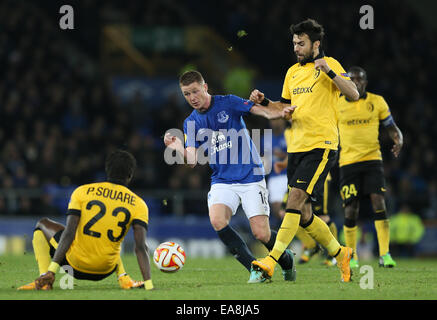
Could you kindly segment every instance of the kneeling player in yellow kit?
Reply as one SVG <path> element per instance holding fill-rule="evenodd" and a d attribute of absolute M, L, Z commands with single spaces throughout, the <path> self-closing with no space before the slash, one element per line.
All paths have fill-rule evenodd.
<path fill-rule="evenodd" d="M 66 227 L 46 218 L 42 219 L 37 223 L 32 241 L 37 262 L 39 267 L 40 277 L 33 282 L 17 289 L 20 290 L 45 290 L 52 289 L 56 273 L 60 266 L 69 265 L 73 270 L 73 277 L 77 279 L 92 280 L 101 280 L 116 271 L 120 287 L 124 289 L 139 287 L 144 287 L 148 290 L 153 288 L 150 272 L 150 264 L 145 240 L 148 223 L 148 207 L 142 199 L 126 187 L 133 177 L 136 165 L 136 160 L 129 152 L 119 150 L 112 153 L 106 160 L 105 167 L 107 178 L 106 182 L 88 184 L 80 186 L 73 191 L 68 207 Z M 144 281 L 133 281 L 126 273 L 120 256 L 121 242 L 132 224 L 135 242 L 135 251 Z"/>

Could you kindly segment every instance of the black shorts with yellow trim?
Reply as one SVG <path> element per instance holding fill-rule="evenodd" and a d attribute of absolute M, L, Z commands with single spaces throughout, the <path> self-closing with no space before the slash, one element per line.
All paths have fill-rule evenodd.
<path fill-rule="evenodd" d="M 60 263 L 61 267 L 65 265 L 66 265 L 70 266 L 73 270 L 73 276 L 75 279 L 84 280 L 90 280 L 97 281 L 102 280 L 109 276 L 110 275 L 116 270 L 117 266 L 110 272 L 105 274 L 94 274 L 82 272 L 78 270 L 77 270 L 70 265 L 66 258 L 64 258 L 64 260 Z M 51 238 L 49 242 L 50 250 L 50 256 L 53 258 L 55 252 L 59 242 L 62 234 L 64 230 L 60 230 Z"/>
<path fill-rule="evenodd" d="M 384 175 L 383 164 L 381 160 L 373 160 L 369 161 L 358 162 L 340 167 L 340 193 L 344 206 L 348 204 L 355 199 L 372 194 L 384 194 L 386 190 L 386 185 Z"/>
<path fill-rule="evenodd" d="M 315 201 L 311 201 L 313 213 L 317 215 L 317 216 L 324 215 L 328 215 L 329 213 L 328 207 L 329 205 L 329 188 L 330 180 L 326 178 L 324 183 L 323 190 L 323 194 L 317 196 Z"/>
<path fill-rule="evenodd" d="M 306 152 L 288 153 L 288 161 L 287 174 L 289 187 L 303 190 L 310 195 L 311 201 L 316 202 L 323 202 L 324 187 L 327 176 L 329 172 L 336 162 L 338 153 L 336 150 L 326 149 L 321 149 L 317 148 Z"/>

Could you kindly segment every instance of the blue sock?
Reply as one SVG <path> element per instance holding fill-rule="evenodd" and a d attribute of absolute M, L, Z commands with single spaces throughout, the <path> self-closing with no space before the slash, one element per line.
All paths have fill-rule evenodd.
<path fill-rule="evenodd" d="M 216 232 L 221 240 L 238 261 L 250 272 L 251 266 L 251 262 L 255 259 L 244 241 L 232 227 L 228 225 L 224 228 Z"/>

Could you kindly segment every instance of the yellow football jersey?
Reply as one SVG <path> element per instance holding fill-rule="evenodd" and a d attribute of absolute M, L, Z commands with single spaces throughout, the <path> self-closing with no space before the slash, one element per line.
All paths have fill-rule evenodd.
<path fill-rule="evenodd" d="M 340 146 L 339 165 L 342 166 L 358 162 L 373 160 L 382 160 L 379 141 L 379 125 L 381 121 L 391 116 L 388 105 L 382 96 L 367 92 L 365 96 L 357 101 L 347 101 L 343 95 L 338 102 L 338 122 L 340 137 Z"/>
<path fill-rule="evenodd" d="M 309 151 L 316 148 L 338 150 L 338 134 L 337 121 L 335 109 L 337 107 L 340 91 L 328 75 L 322 71 L 314 69 L 314 62 L 310 62 L 303 65 L 297 63 L 288 69 L 283 85 L 282 96 L 282 100 L 291 101 L 291 105 L 297 106 L 292 116 L 292 123 L 290 133 L 291 142 L 287 148 L 289 153 Z M 325 60 L 330 68 L 339 76 L 345 79 L 350 80 L 348 75 L 338 61 L 331 57 L 322 56 Z"/>
<path fill-rule="evenodd" d="M 78 214 L 80 218 L 75 237 L 66 255 L 66 259 L 72 267 L 82 272 L 94 274 L 105 274 L 111 272 L 116 266 L 120 252 L 120 245 L 132 223 L 139 223 L 147 228 L 148 222 L 148 208 L 146 204 L 141 198 L 124 186 L 108 182 L 81 185 L 72 193 L 68 208 L 68 214 Z"/>

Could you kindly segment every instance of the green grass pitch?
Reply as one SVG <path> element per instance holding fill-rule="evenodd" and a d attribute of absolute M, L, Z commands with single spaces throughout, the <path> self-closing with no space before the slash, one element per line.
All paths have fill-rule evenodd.
<path fill-rule="evenodd" d="M 407 260 L 397 259 L 398 266 L 393 269 L 380 268 L 375 260 L 360 263 L 370 266 L 365 270 L 373 270 L 373 289 L 364 289 L 360 284 L 369 285 L 370 272 L 360 273 L 360 269 L 355 269 L 352 283 L 341 283 L 338 268 L 322 266 L 318 258 L 304 265 L 297 265 L 297 281 L 293 283 L 283 281 L 279 267 L 278 266 L 271 283 L 247 284 L 248 272 L 232 257 L 220 259 L 188 259 L 183 269 L 173 274 L 162 273 L 152 264 L 152 276 L 156 290 L 147 292 L 139 289 L 131 290 L 120 290 L 114 274 L 103 280 L 96 282 L 81 280 L 74 280 L 74 290 L 61 290 L 59 282 L 63 274 L 57 274 L 54 290 L 49 292 L 39 291 L 17 291 L 16 288 L 33 280 L 37 277 L 38 270 L 33 254 L 27 254 L 22 256 L 0 256 L 0 300 L 89 300 L 137 300 L 296 300 L 346 300 L 425 300 L 437 298 L 437 259 L 411 259 Z M 135 279 L 141 279 L 135 255 L 125 254 L 123 259 L 127 272 Z"/>

